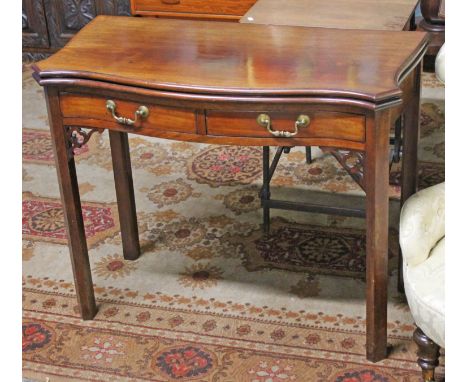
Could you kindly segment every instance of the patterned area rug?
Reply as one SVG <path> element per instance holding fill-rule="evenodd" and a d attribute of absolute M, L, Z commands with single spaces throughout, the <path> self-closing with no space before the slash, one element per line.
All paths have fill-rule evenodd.
<path fill-rule="evenodd" d="M 261 177 L 261 149 L 183 143 L 132 136 L 130 141 L 142 254 L 137 261 L 124 261 L 122 254 L 108 137 L 107 133 L 96 135 L 76 155 L 85 224 L 99 313 L 93 321 L 80 321 L 77 309 L 43 94 L 25 66 L 23 82 L 23 366 L 25 379 L 57 381 L 207 381 L 284 382 L 288 381 L 375 382 L 420 381 L 412 337 L 414 326 L 406 302 L 396 291 L 396 274 L 398 202 L 392 201 L 390 244 L 389 342 L 392 346 L 390 358 L 376 364 L 365 361 L 365 302 L 364 298 L 365 246 L 364 220 L 360 219 L 273 210 L 270 239 L 262 235 L 258 194 Z M 271 192 L 279 198 L 351 203 L 363 203 L 363 193 L 332 156 L 314 149 L 314 162 L 307 166 L 303 148 L 295 148 L 281 159 Z M 420 183 L 424 187 L 444 180 L 444 110 L 443 89 L 431 75 L 424 75 L 423 109 L 420 148 Z M 397 165 L 392 172 L 392 198 L 398 198 L 398 169 Z"/>

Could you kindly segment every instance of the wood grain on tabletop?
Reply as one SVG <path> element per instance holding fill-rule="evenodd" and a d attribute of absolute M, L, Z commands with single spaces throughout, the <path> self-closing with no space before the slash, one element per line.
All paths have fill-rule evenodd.
<path fill-rule="evenodd" d="M 376 100 L 400 94 L 396 81 L 399 74 L 416 57 L 426 44 L 426 34 L 421 32 L 355 31 L 332 29 L 236 24 L 219 22 L 99 16 L 82 29 L 68 45 L 53 56 L 35 65 L 41 78 L 54 77 L 88 78 L 155 89 L 215 94 L 272 95 L 315 95 L 319 93 L 330 95 L 349 94 L 357 98 Z"/>

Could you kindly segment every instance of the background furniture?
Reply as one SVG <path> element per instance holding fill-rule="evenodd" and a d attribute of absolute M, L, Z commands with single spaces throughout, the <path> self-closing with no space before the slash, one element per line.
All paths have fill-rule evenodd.
<path fill-rule="evenodd" d="M 418 346 L 418 363 L 422 369 L 424 381 L 434 381 L 434 369 L 438 365 L 439 349 L 445 346 L 445 294 L 444 290 L 445 278 L 445 182 L 420 191 L 408 199 L 401 210 L 400 231 L 400 243 L 402 250 L 404 262 L 404 273 L 405 291 L 410 308 L 417 327 L 414 333 L 414 339 Z"/>
<path fill-rule="evenodd" d="M 193 19 L 207 19 L 229 21 L 238 21 L 257 0 L 211 0 L 207 1 L 199 0 L 131 0 L 131 8 L 134 15 L 178 18 Z"/>
<path fill-rule="evenodd" d="M 358 0 L 354 1 L 344 0 L 330 0 L 326 1 L 320 0 L 258 0 L 252 8 L 242 17 L 241 22 L 246 23 L 315 27 L 353 29 L 386 30 L 406 30 L 415 29 L 414 20 L 414 14 L 419 0 Z"/>
<path fill-rule="evenodd" d="M 424 68 L 427 70 L 434 71 L 434 60 L 439 50 L 445 41 L 445 0 L 421 0 L 420 4 L 421 12 L 423 17 L 418 24 L 418 30 L 425 31 L 430 34 L 430 43 L 424 61 Z"/>
<path fill-rule="evenodd" d="M 22 33 L 23 61 L 36 61 L 44 58 L 58 50 L 66 44 L 74 34 L 95 17 L 100 14 L 115 15 L 130 15 L 130 7 L 129 0 L 22 0 Z"/>

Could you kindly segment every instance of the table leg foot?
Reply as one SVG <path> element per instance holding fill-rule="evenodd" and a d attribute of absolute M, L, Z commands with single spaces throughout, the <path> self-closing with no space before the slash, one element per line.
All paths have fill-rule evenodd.
<path fill-rule="evenodd" d="M 128 134 L 124 132 L 113 131 L 109 131 L 115 185 L 120 223 L 124 258 L 128 260 L 136 260 L 140 255 L 140 248 L 135 200 L 132 173 L 128 139 Z"/>

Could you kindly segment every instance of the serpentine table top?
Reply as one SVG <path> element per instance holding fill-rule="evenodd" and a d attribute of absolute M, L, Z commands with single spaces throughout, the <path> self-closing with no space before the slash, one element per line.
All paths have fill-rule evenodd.
<path fill-rule="evenodd" d="M 277 26 L 250 25 L 182 20 L 160 20 L 106 16 L 99 16 L 86 27 L 65 47 L 49 58 L 37 64 L 35 69 L 42 81 L 53 78 L 84 79 L 181 93 L 244 96 L 336 96 L 381 103 L 398 98 L 401 93 L 399 82 L 426 44 L 425 34 L 419 32 L 405 33 L 397 32 L 356 30 L 351 33 L 347 30 Z"/>
<path fill-rule="evenodd" d="M 85 235 L 74 159 L 75 149 L 84 145 L 94 131 L 109 130 L 119 215 L 124 258 L 137 259 L 140 253 L 128 138 L 128 132 L 177 140 L 224 144 L 268 146 L 317 146 L 359 151 L 362 162 L 356 170 L 361 176 L 366 193 L 366 240 L 367 358 L 375 362 L 387 356 L 388 205 L 389 131 L 400 116 L 404 117 L 402 201 L 415 191 L 416 153 L 419 115 L 420 63 L 427 45 L 427 34 L 417 32 L 370 31 L 238 24 L 216 22 L 98 16 L 78 33 L 63 50 L 34 66 L 34 77 L 45 88 L 51 132 L 62 199 L 77 296 L 82 318 L 91 320 L 97 312 Z"/>

